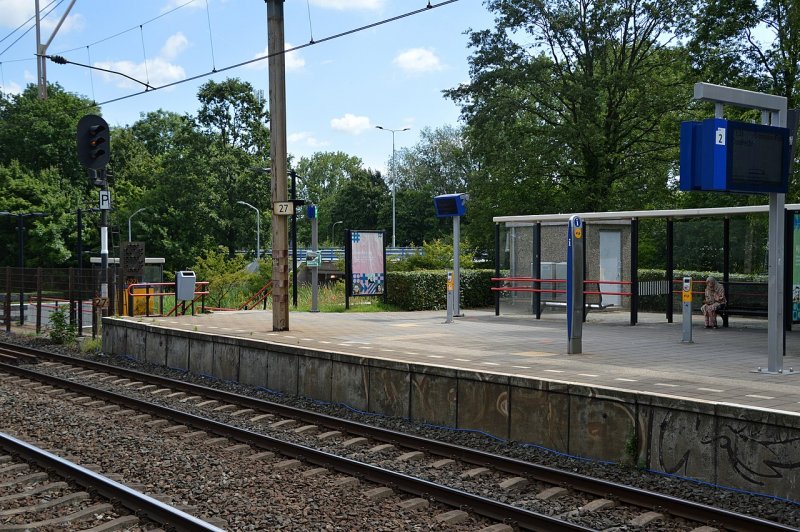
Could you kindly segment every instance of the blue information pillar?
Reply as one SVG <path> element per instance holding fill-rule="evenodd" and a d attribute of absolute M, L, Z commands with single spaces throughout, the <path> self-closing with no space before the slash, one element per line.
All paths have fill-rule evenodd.
<path fill-rule="evenodd" d="M 582 220 L 576 215 L 569 217 L 568 230 L 567 255 L 567 292 L 566 296 L 567 306 L 567 320 L 568 354 L 577 354 L 582 352 L 583 293 L 584 277 L 584 240 Z"/>

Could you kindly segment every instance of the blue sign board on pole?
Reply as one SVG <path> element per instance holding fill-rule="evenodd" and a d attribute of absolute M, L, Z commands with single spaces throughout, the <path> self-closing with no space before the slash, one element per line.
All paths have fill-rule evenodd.
<path fill-rule="evenodd" d="M 705 191 L 759 193 L 786 193 L 788 188 L 789 167 L 791 150 L 789 129 L 780 127 L 732 121 L 713 117 L 700 122 L 683 122 L 681 126 L 680 147 L 680 189 L 686 191 Z"/>

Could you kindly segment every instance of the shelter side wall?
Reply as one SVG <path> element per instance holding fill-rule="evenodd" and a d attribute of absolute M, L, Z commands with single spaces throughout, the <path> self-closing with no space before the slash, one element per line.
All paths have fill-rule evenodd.
<path fill-rule="evenodd" d="M 498 438 L 514 440 L 581 457 L 625 463 L 734 488 L 796 500 L 800 487 L 800 466 L 796 461 L 800 430 L 800 416 L 757 410 L 746 410 L 723 404 L 702 402 L 532 378 L 411 364 L 203 333 L 170 329 L 153 325 L 114 318 L 103 319 L 103 351 L 109 355 L 130 356 L 142 362 L 150 362 L 275 391 L 343 404 L 357 409 L 460 429 L 479 430 Z"/>

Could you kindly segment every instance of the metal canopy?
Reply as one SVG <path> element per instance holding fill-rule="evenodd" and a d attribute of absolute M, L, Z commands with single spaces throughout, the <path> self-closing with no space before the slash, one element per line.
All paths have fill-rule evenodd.
<path fill-rule="evenodd" d="M 675 219 L 701 217 L 724 217 L 769 212 L 769 205 L 727 207 L 683 209 L 649 210 L 575 213 L 585 220 L 625 220 L 651 218 Z M 492 218 L 495 223 L 504 223 L 508 224 L 521 223 L 562 222 L 566 223 L 573 214 L 557 213 L 553 214 L 506 216 L 497 216 Z M 800 210 L 800 204 L 786 204 L 786 210 Z"/>

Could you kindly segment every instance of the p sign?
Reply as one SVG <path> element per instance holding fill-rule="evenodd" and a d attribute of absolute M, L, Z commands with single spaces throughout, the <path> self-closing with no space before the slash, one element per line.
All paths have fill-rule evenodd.
<path fill-rule="evenodd" d="M 111 210 L 111 196 L 110 191 L 106 190 L 99 190 L 99 209 L 104 210 Z"/>

